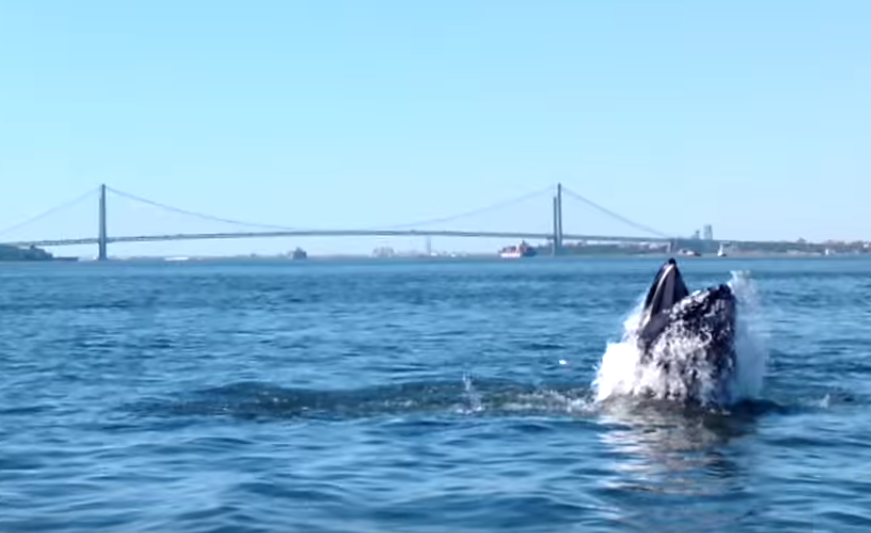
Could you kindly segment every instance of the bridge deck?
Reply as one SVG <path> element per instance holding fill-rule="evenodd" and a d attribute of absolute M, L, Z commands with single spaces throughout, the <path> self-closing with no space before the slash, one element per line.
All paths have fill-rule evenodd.
<path fill-rule="evenodd" d="M 496 231 L 492 232 L 480 231 L 445 230 L 359 230 L 337 229 L 335 230 L 300 230 L 244 232 L 170 234 L 143 236 L 125 236 L 107 237 L 107 243 L 126 243 L 194 240 L 269 238 L 292 237 L 391 237 L 412 237 L 417 236 L 479 238 L 495 238 L 535 240 L 549 240 L 553 237 L 552 233 L 510 231 Z M 21 247 L 53 247 L 83 245 L 94 245 L 100 243 L 97 237 L 67 239 L 51 239 L 4 242 L 0 244 Z M 638 242 L 668 242 L 675 239 L 660 237 L 637 237 L 571 234 L 563 234 L 563 241 Z M 707 242 L 753 245 L 774 244 L 774 241 L 715 240 Z"/>

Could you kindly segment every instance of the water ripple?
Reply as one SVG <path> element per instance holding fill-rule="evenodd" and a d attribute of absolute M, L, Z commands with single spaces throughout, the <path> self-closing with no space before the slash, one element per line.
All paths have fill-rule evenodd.
<path fill-rule="evenodd" d="M 568 531 L 866 531 L 871 525 L 871 434 L 866 423 L 871 398 L 867 293 L 871 262 L 863 260 L 693 260 L 683 266 L 692 286 L 728 280 L 730 268 L 750 269 L 758 285 L 773 349 L 764 398 L 719 413 L 652 402 L 622 400 L 600 405 L 591 402 L 590 384 L 607 342 L 619 336 L 623 321 L 659 264 L 649 260 L 544 260 L 527 262 L 437 262 L 245 264 L 72 264 L 0 268 L 0 366 L 0 531 L 189 531 L 193 532 Z"/>

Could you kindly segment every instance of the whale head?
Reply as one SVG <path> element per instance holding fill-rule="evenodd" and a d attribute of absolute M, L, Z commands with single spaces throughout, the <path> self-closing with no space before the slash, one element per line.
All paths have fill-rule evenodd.
<path fill-rule="evenodd" d="M 636 335 L 636 340 L 644 364 L 653 364 L 682 384 L 681 391 L 673 395 L 684 395 L 684 399 L 699 398 L 702 381 L 715 388 L 720 396 L 726 393 L 730 379 L 734 374 L 736 362 L 734 343 L 736 332 L 736 297 L 728 284 L 720 284 L 689 293 L 675 261 L 671 259 L 661 267 L 649 289 Z"/>

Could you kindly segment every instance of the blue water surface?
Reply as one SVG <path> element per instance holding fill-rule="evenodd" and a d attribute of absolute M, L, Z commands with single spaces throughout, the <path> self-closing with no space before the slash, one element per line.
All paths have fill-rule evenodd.
<path fill-rule="evenodd" d="M 864 259 L 684 259 L 685 280 L 693 287 L 728 281 L 732 270 L 749 270 L 758 292 L 770 360 L 762 398 L 737 410 L 715 413 L 636 403 L 602 406 L 591 401 L 591 384 L 608 342 L 620 338 L 624 320 L 648 286 L 662 259 L 536 259 L 524 260 L 470 260 L 244 263 L 5 264 L 0 272 L 0 532 L 258 531 L 371 532 L 585 531 L 596 532 L 871 531 L 871 261 Z"/>

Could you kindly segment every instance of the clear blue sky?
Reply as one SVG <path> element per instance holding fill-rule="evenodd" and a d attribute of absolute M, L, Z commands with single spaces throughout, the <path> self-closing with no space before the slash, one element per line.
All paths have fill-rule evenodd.
<path fill-rule="evenodd" d="M 870 238 L 871 158 L 871 61 L 871 3 L 860 1 L 620 1 L 616 2 L 473 0 L 407 1 L 89 1 L 1 0 L 0 19 L 0 229 L 72 198 L 101 183 L 183 208 L 229 217 L 297 227 L 362 227 L 402 223 L 459 213 L 541 189 L 557 181 L 624 215 L 669 233 L 686 234 L 708 222 L 723 238 Z M 112 229 L 118 232 L 226 230 L 226 226 L 156 213 L 113 198 Z M 452 226 L 547 230 L 549 199 L 543 196 L 518 206 L 455 222 Z M 89 235 L 96 231 L 93 200 L 0 239 Z M 566 231 L 639 234 L 574 202 L 567 204 Z M 142 247 L 135 251 L 286 249 L 292 244 L 238 241 Z M 332 241 L 306 244 L 332 251 L 348 244 Z"/>

